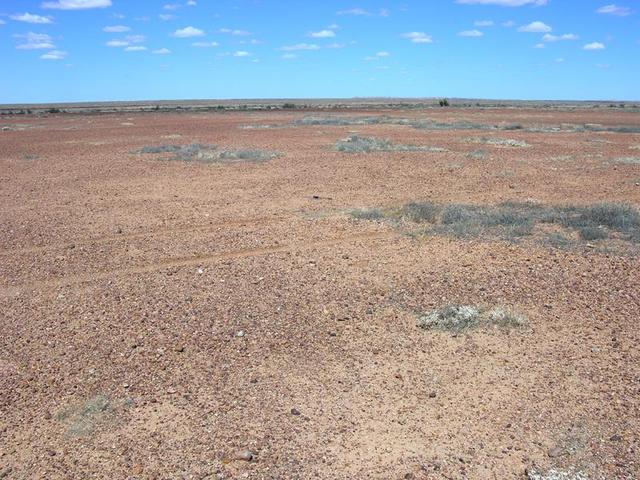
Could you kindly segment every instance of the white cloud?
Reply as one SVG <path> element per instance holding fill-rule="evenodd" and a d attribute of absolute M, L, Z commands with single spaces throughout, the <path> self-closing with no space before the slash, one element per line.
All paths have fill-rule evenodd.
<path fill-rule="evenodd" d="M 467 37 L 480 37 L 484 36 L 484 33 L 478 30 L 473 29 L 475 30 L 470 30 L 462 31 L 458 33 L 458 36 Z"/>
<path fill-rule="evenodd" d="M 517 29 L 521 32 L 536 33 L 547 33 L 552 31 L 551 27 L 540 21 L 534 21 L 527 25 L 522 26 Z"/>
<path fill-rule="evenodd" d="M 544 49 L 546 47 L 544 43 L 538 43 L 534 45 L 534 48 L 539 49 Z"/>
<path fill-rule="evenodd" d="M 479 27 L 489 27 L 494 25 L 494 21 L 490 20 L 480 20 L 482 21 L 478 21 L 474 22 L 474 26 Z"/>
<path fill-rule="evenodd" d="M 56 49 L 52 39 L 49 35 L 45 34 L 39 34 L 30 32 L 26 34 L 15 34 L 14 37 L 17 38 L 22 39 L 24 43 L 21 43 L 16 46 L 17 49 L 24 49 L 28 50 L 41 49 Z"/>
<path fill-rule="evenodd" d="M 148 47 L 144 46 L 129 46 L 124 49 L 124 50 L 129 52 L 132 51 L 146 51 Z"/>
<path fill-rule="evenodd" d="M 121 47 L 126 47 L 130 45 L 130 42 L 123 40 L 113 40 L 106 42 L 105 46 L 112 47 L 116 47 L 114 48 Z"/>
<path fill-rule="evenodd" d="M 341 10 L 337 12 L 336 11 L 337 15 L 345 15 L 364 16 L 368 16 L 372 14 L 368 11 L 361 8 L 350 8 L 352 9 Z"/>
<path fill-rule="evenodd" d="M 247 31 L 238 29 L 236 29 L 223 28 L 219 30 L 220 33 L 229 34 L 235 36 L 247 36 L 251 35 L 251 33 Z"/>
<path fill-rule="evenodd" d="M 170 14 L 159 14 L 158 16 L 161 20 L 166 21 L 173 20 L 177 18 L 176 15 Z"/>
<path fill-rule="evenodd" d="M 567 40 L 571 41 L 572 40 L 578 40 L 579 36 L 569 33 L 571 34 L 565 34 L 558 36 L 550 34 L 545 34 L 542 38 L 543 41 L 548 42 L 566 41 Z"/>
<path fill-rule="evenodd" d="M 298 58 L 298 55 L 290 53 L 286 53 L 281 56 L 282 59 L 288 60 Z"/>
<path fill-rule="evenodd" d="M 310 31 L 309 36 L 315 38 L 332 38 L 336 36 L 335 32 L 333 30 L 325 29 L 326 30 L 322 30 L 315 32 L 311 32 Z"/>
<path fill-rule="evenodd" d="M 54 50 L 49 52 L 48 52 L 40 56 L 40 59 L 49 60 L 62 60 L 67 56 L 67 52 L 58 50 Z"/>
<path fill-rule="evenodd" d="M 112 6 L 112 0 L 59 0 L 57 1 L 47 1 L 42 4 L 42 8 L 49 9 L 76 10 L 98 8 L 103 8 Z"/>
<path fill-rule="evenodd" d="M 345 48 L 346 46 L 345 44 L 337 43 L 333 43 L 328 45 L 327 44 L 326 48 L 333 49 L 338 49 Z"/>
<path fill-rule="evenodd" d="M 198 3 L 194 0 L 189 0 L 185 3 L 189 6 L 196 6 L 197 4 Z"/>
<path fill-rule="evenodd" d="M 146 37 L 143 35 L 135 34 L 137 35 L 127 35 L 126 38 L 130 43 L 143 43 L 145 40 L 146 42 Z"/>
<path fill-rule="evenodd" d="M 376 53 L 377 58 L 378 57 L 389 57 L 392 55 L 389 52 L 385 51 L 380 51 Z"/>
<path fill-rule="evenodd" d="M 632 10 L 628 7 L 622 7 L 615 4 L 610 4 L 597 9 L 596 12 L 602 14 L 607 14 L 617 16 L 627 16 L 632 14 Z"/>
<path fill-rule="evenodd" d="M 53 20 L 49 17 L 42 16 L 34 14 L 26 13 L 21 14 L 16 14 L 9 16 L 13 20 L 35 24 L 51 24 Z"/>
<path fill-rule="evenodd" d="M 582 47 L 584 48 L 582 49 L 591 51 L 596 50 L 603 50 L 606 48 L 604 44 L 599 42 L 593 42 L 587 44 Z"/>
<path fill-rule="evenodd" d="M 178 38 L 186 38 L 203 36 L 206 34 L 203 30 L 196 28 L 192 26 L 188 26 L 177 30 L 171 35 Z"/>
<path fill-rule="evenodd" d="M 166 4 L 162 6 L 164 10 L 174 11 L 180 8 L 182 6 L 178 4 Z"/>
<path fill-rule="evenodd" d="M 118 33 L 127 32 L 131 30 L 131 28 L 127 26 L 121 25 L 115 25 L 113 26 L 105 26 L 103 29 L 104 32 L 113 33 Z"/>
<path fill-rule="evenodd" d="M 243 40 L 239 41 L 240 44 L 259 45 L 263 43 L 263 42 L 257 39 L 251 39 L 247 40 Z"/>
<path fill-rule="evenodd" d="M 281 47 L 280 50 L 285 51 L 290 51 L 311 50 L 319 50 L 320 46 L 313 44 L 304 43 L 300 43 L 298 44 L 286 46 Z"/>
<path fill-rule="evenodd" d="M 213 41 L 211 42 L 196 42 L 192 43 L 192 46 L 200 48 L 209 48 L 218 47 L 220 43 Z"/>
<path fill-rule="evenodd" d="M 234 58 L 235 57 L 247 57 L 251 55 L 249 52 L 245 51 L 237 51 L 233 53 Z"/>
<path fill-rule="evenodd" d="M 172 53 L 171 50 L 170 50 L 166 48 L 161 48 L 159 49 L 153 50 L 152 53 L 158 55 L 167 55 Z"/>
<path fill-rule="evenodd" d="M 456 3 L 460 4 L 479 5 L 493 5 L 509 7 L 517 7 L 530 5 L 535 6 L 543 6 L 548 4 L 548 0 L 456 0 Z"/>
<path fill-rule="evenodd" d="M 428 35 L 423 32 L 410 32 L 402 34 L 402 37 L 409 39 L 414 43 L 432 43 L 432 36 Z"/>

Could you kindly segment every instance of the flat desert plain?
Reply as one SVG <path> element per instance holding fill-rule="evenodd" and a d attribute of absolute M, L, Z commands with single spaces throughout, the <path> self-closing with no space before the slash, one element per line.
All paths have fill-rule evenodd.
<path fill-rule="evenodd" d="M 484 109 L 447 108 L 410 110 L 300 111 L 4 115 L 0 122 L 0 478 L 273 479 L 631 479 L 640 478 L 640 216 L 640 113 L 617 108 L 569 109 L 518 108 Z"/>

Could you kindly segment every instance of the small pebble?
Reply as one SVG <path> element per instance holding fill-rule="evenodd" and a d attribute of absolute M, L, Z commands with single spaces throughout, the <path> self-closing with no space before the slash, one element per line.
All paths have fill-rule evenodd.
<path fill-rule="evenodd" d="M 291 414 L 297 416 L 298 416 L 302 413 L 300 411 L 295 408 L 292 408 L 291 410 Z"/>

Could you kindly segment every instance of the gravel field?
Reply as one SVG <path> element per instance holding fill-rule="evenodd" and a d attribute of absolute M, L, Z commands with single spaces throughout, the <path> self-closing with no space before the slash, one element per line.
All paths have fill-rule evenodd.
<path fill-rule="evenodd" d="M 444 109 L 293 111 L 4 115 L 0 122 L 0 479 L 308 479 L 640 479 L 640 151 L 640 112 L 617 109 Z"/>

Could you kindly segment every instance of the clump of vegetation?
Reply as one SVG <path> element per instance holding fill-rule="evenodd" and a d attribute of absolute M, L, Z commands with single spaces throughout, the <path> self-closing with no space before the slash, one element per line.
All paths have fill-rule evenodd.
<path fill-rule="evenodd" d="M 513 139 L 508 139 L 492 137 L 471 137 L 466 139 L 466 141 L 476 143 L 480 143 L 484 144 L 497 146 L 516 147 L 523 148 L 531 146 L 524 141 Z"/>
<path fill-rule="evenodd" d="M 252 149 L 224 150 L 218 151 L 216 145 L 196 144 L 185 145 L 170 145 L 148 146 L 134 152 L 134 153 L 151 154 L 163 154 L 170 153 L 174 155 L 168 159 L 190 162 L 217 163 L 224 163 L 244 161 L 256 162 L 265 161 L 278 157 L 279 153 L 267 151 Z"/>
<path fill-rule="evenodd" d="M 362 220 L 381 220 L 385 218 L 385 214 L 381 209 L 373 208 L 367 209 L 355 209 L 350 212 L 351 216 L 357 219 Z"/>
<path fill-rule="evenodd" d="M 448 99 L 444 98 L 446 99 L 443 99 L 439 100 L 439 106 L 442 107 L 448 107 L 450 105 Z"/>
<path fill-rule="evenodd" d="M 438 205 L 431 202 L 411 202 L 402 207 L 401 212 L 402 216 L 414 222 L 421 223 L 425 222 L 430 223 L 436 222 L 438 214 L 441 210 L 441 206 Z"/>
<path fill-rule="evenodd" d="M 615 159 L 616 162 L 631 165 L 640 165 L 640 157 L 630 156 L 626 157 L 620 157 Z"/>
<path fill-rule="evenodd" d="M 225 150 L 217 153 L 217 159 L 228 162 L 239 161 L 249 161 L 256 162 L 267 161 L 278 157 L 279 153 L 253 149 L 241 149 L 239 150 Z"/>
<path fill-rule="evenodd" d="M 85 436 L 90 435 L 93 431 L 97 422 L 112 409 L 112 404 L 109 398 L 103 395 L 98 395 L 80 404 L 76 405 L 64 410 L 58 414 L 57 419 L 65 423 L 68 428 L 68 434 L 72 436 Z"/>
<path fill-rule="evenodd" d="M 373 137 L 365 137 L 353 135 L 338 141 L 334 147 L 339 151 L 349 153 L 367 153 L 376 151 L 385 152 L 391 152 L 395 151 L 404 152 L 444 152 L 448 150 L 438 147 L 420 146 L 408 144 L 397 144 L 385 139 L 380 139 Z"/>
<path fill-rule="evenodd" d="M 632 205 L 615 203 L 601 203 L 584 206 L 547 206 L 530 202 L 506 202 L 496 205 L 478 205 L 454 203 L 443 205 L 427 202 L 411 202 L 397 209 L 376 210 L 375 220 L 387 219 L 397 223 L 401 220 L 419 225 L 427 225 L 424 233 L 449 235 L 460 238 L 472 238 L 497 239 L 515 242 L 534 234 L 537 225 L 552 224 L 577 233 L 578 238 L 585 241 L 595 241 L 608 239 L 615 234 L 615 238 L 635 243 L 640 243 L 640 211 Z M 547 236 L 545 242 L 550 245 L 562 248 L 573 245 L 573 241 L 561 233 L 557 232 Z M 355 218 L 368 219 L 365 216 Z"/>
<path fill-rule="evenodd" d="M 481 149 L 476 149 L 466 155 L 467 158 L 469 158 L 477 160 L 483 160 L 489 157 L 486 151 Z"/>
<path fill-rule="evenodd" d="M 499 307 L 488 309 L 480 307 L 465 305 L 447 305 L 445 307 L 422 314 L 418 318 L 418 326 L 426 330 L 440 330 L 454 332 L 459 332 L 471 329 L 484 327 L 495 326 L 502 328 L 518 328 L 524 326 L 527 322 L 525 317 L 510 310 Z"/>

